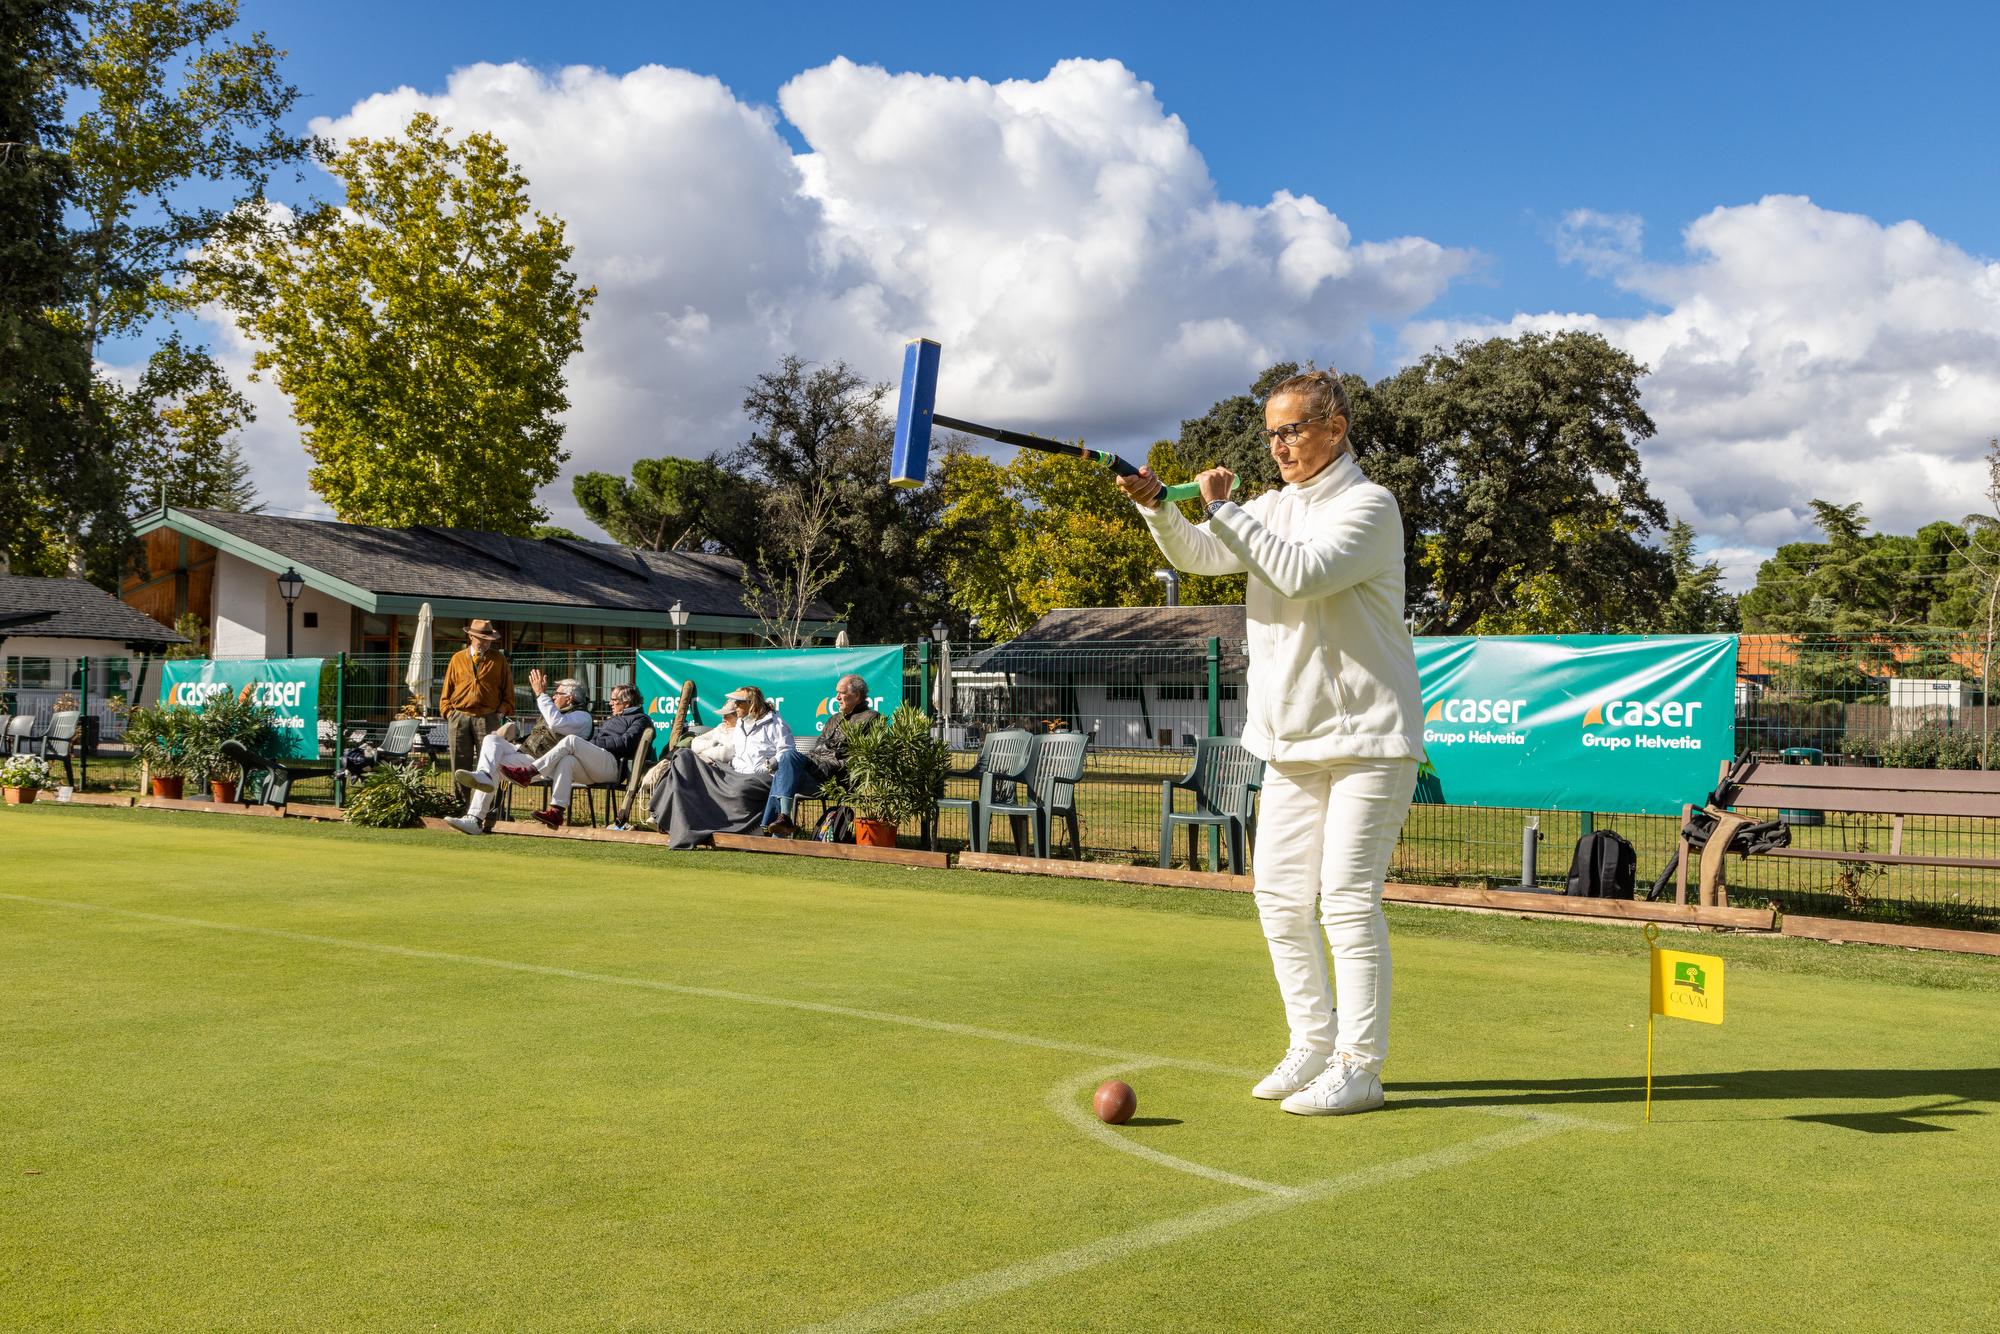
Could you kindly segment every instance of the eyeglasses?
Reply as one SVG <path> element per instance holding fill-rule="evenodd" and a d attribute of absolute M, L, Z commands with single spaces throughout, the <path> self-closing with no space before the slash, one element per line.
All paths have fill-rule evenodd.
<path fill-rule="evenodd" d="M 1268 446 L 1282 443 L 1288 446 L 1294 445 L 1302 433 L 1312 425 L 1329 419 L 1324 416 L 1300 420 L 1262 431 Z"/>

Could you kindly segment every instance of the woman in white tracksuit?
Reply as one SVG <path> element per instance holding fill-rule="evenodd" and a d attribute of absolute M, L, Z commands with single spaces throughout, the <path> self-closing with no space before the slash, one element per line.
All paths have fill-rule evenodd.
<path fill-rule="evenodd" d="M 1266 437 L 1286 486 L 1238 505 L 1228 498 L 1232 475 L 1222 468 L 1200 474 L 1208 521 L 1191 526 L 1175 506 L 1158 504 L 1159 482 L 1147 471 L 1121 481 L 1166 557 L 1184 572 L 1206 575 L 1249 573 L 1246 608 L 1249 657 L 1245 746 L 1267 762 L 1255 856 L 1255 893 L 1289 1027 L 1288 1051 L 1252 1093 L 1302 1115 L 1344 1114 L 1380 1107 L 1389 1018 L 1390 961 L 1381 890 L 1423 757 L 1418 673 L 1404 618 L 1403 529 L 1394 496 L 1364 477 L 1345 441 L 1351 414 L 1337 375 L 1326 370 L 1286 380 L 1266 400 Z"/>

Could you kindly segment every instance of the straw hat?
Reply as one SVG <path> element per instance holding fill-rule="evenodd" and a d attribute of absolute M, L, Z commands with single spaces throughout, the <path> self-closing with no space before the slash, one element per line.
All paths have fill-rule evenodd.
<path fill-rule="evenodd" d="M 491 621 L 486 619 L 474 619 L 469 622 L 466 631 L 468 637 L 490 643 L 498 642 L 502 637 Z"/>

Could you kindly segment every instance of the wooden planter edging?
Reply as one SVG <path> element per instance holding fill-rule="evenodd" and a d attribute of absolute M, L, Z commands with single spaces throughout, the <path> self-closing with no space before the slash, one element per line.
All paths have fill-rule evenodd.
<path fill-rule="evenodd" d="M 964 869 L 1085 879 L 1176 888 L 1202 888 L 1246 893 L 1252 890 L 1252 878 L 1226 874 L 1117 864 L 1031 858 L 1001 854 L 966 852 L 958 855 L 955 865 Z"/>
<path fill-rule="evenodd" d="M 753 835 L 718 834 L 713 839 L 715 847 L 719 849 L 827 858 L 939 869 L 946 869 L 950 864 L 948 854 L 915 849 L 866 847 L 856 844 L 828 844 L 816 840 L 771 838 Z"/>
<path fill-rule="evenodd" d="M 1384 901 L 1436 906 L 1468 907 L 1552 917 L 1573 917 L 1729 928 L 1770 933 L 1776 929 L 1776 914 L 1768 909 L 1705 907 L 1633 900 L 1582 898 L 1519 891 L 1491 890 L 1468 886 L 1440 886 L 1391 883 L 1385 887 Z"/>
<path fill-rule="evenodd" d="M 53 805 L 79 805 L 121 808 L 130 808 L 136 799 L 132 796 L 112 793 L 96 793 L 74 792 L 67 804 L 58 800 L 51 794 L 46 799 Z"/>
<path fill-rule="evenodd" d="M 344 822 L 346 813 L 343 808 L 328 805 L 294 802 L 285 806 L 282 810 L 285 817 L 320 821 Z"/>
<path fill-rule="evenodd" d="M 257 817 L 276 818 L 283 813 L 276 808 L 265 806 L 245 806 L 235 803 L 218 803 L 212 802 L 150 797 L 139 798 L 137 806 L 146 809 L 173 810 L 212 814 L 244 815 Z"/>
<path fill-rule="evenodd" d="M 1783 935 L 1837 943 L 1857 943 L 2000 956 L 2000 932 L 1969 931 L 1867 922 L 1787 914 L 1780 929 Z"/>

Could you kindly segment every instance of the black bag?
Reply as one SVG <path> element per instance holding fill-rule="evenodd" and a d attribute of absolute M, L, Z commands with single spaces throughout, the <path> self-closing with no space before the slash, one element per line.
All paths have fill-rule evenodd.
<path fill-rule="evenodd" d="M 1595 831 L 1578 839 L 1565 890 L 1567 896 L 1630 899 L 1634 898 L 1636 875 L 1636 853 L 1631 843 L 1618 834 L 1608 831 Z"/>
<path fill-rule="evenodd" d="M 855 842 L 855 820 L 853 808 L 843 805 L 828 807 L 821 816 L 815 828 L 813 837 L 819 842 L 851 844 Z"/>

